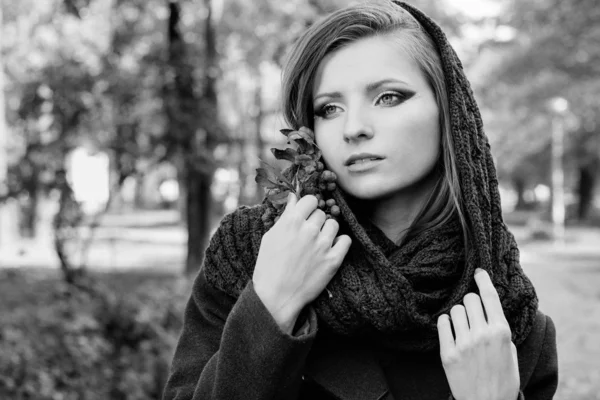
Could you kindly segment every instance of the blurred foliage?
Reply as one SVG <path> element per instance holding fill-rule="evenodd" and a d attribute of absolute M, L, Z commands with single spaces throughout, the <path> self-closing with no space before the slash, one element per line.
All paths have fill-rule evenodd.
<path fill-rule="evenodd" d="M 108 399 L 160 399 L 177 336 L 181 327 L 183 308 L 192 284 L 173 277 L 121 273 L 96 277 L 99 281 L 112 288 L 116 296 L 98 297 L 66 286 L 56 274 L 42 271 L 27 272 L 3 269 L 0 273 L 0 291 L 4 297 L 0 309 L 3 319 L 0 336 L 0 399 L 75 399 L 79 400 Z"/>
<path fill-rule="evenodd" d="M 571 2 L 522 0 L 507 1 L 506 12 L 494 21 L 495 25 L 514 29 L 514 37 L 509 40 L 492 41 L 485 43 L 482 52 L 488 57 L 481 57 L 479 61 L 485 71 L 477 86 L 477 94 L 481 96 L 487 128 L 490 134 L 495 155 L 503 161 L 497 164 L 503 177 L 514 175 L 527 176 L 534 182 L 549 181 L 551 121 L 558 114 L 550 108 L 550 100 L 560 96 L 568 101 L 569 110 L 561 116 L 566 132 L 566 164 L 570 186 L 575 186 L 573 175 L 574 169 L 592 164 L 596 175 L 600 156 L 600 82 L 597 77 L 600 73 L 600 11 L 596 0 L 576 0 Z"/>
<path fill-rule="evenodd" d="M 206 69 L 205 36 L 203 21 L 207 11 L 203 4 L 181 2 L 181 30 L 187 50 L 183 61 L 190 72 L 192 89 L 199 101 L 196 106 L 180 111 L 175 120 L 185 125 L 182 129 L 170 129 L 167 113 L 173 98 L 171 87 L 178 75 L 169 65 L 167 26 L 170 2 L 160 1 L 113 0 L 106 2 L 90 0 L 54 0 L 43 3 L 27 0 L 16 3 L 9 0 L 3 0 L 5 34 L 2 52 L 7 80 L 7 119 L 12 132 L 10 153 L 9 190 L 0 193 L 0 199 L 21 194 L 30 195 L 41 187 L 52 187 L 54 173 L 64 168 L 65 157 L 73 147 L 82 146 L 110 153 L 113 168 L 118 176 L 115 186 L 129 176 L 146 172 L 163 161 L 177 162 L 177 144 L 185 141 L 198 127 L 209 132 L 213 131 L 214 112 L 210 109 L 202 116 Z M 261 71 L 267 65 L 281 66 L 287 48 L 304 29 L 327 12 L 352 2 L 348 0 L 309 1 L 295 0 L 284 3 L 268 0 L 249 2 L 241 0 L 215 0 L 213 8 L 220 62 L 207 75 L 217 77 L 219 103 L 226 105 L 219 112 L 228 123 L 218 142 L 239 138 L 250 141 L 256 136 L 254 120 L 261 106 L 273 111 L 277 106 L 272 100 L 269 104 L 256 104 L 256 87 L 262 86 Z M 432 0 L 422 0 L 413 2 L 443 22 L 449 32 L 456 32 L 460 19 L 456 14 L 449 15 Z M 227 163 L 226 159 L 214 160 L 211 154 L 203 154 L 203 163 Z M 201 146 L 196 152 L 206 151 Z"/>

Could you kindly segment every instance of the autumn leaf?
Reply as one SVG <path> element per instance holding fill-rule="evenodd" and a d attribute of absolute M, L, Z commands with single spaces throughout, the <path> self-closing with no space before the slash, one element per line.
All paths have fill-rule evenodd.
<path fill-rule="evenodd" d="M 288 139 L 293 140 L 299 140 L 303 139 L 299 132 L 295 131 L 294 132 L 289 134 L 288 137 Z"/>
<path fill-rule="evenodd" d="M 256 182 L 267 188 L 287 188 L 293 190 L 293 184 L 277 169 L 262 160 L 260 160 L 264 167 L 257 169 L 257 173 Z M 266 186 L 261 183 L 262 182 L 268 185 L 269 184 L 273 184 L 277 186 Z M 261 182 L 258 181 L 260 176 Z"/>
<path fill-rule="evenodd" d="M 271 151 L 276 159 L 283 160 L 287 160 L 291 162 L 294 162 L 295 158 L 298 154 L 299 153 L 295 150 L 290 148 L 287 148 L 284 150 L 279 149 L 275 148 L 271 148 Z"/>
<path fill-rule="evenodd" d="M 314 133 L 306 127 L 302 127 L 297 131 L 299 135 L 311 145 L 316 146 Z"/>
<path fill-rule="evenodd" d="M 274 181 L 271 180 L 267 171 L 263 168 L 259 168 L 255 170 L 257 173 L 254 181 L 262 187 L 269 189 L 279 188 L 280 186 L 278 182 Z"/>
<path fill-rule="evenodd" d="M 294 161 L 297 164 L 301 164 L 306 161 L 312 161 L 313 159 L 310 155 L 300 154 L 298 155 L 296 155 Z"/>

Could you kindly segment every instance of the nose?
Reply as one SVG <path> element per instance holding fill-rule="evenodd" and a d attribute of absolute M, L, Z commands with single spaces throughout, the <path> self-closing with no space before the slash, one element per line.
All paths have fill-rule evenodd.
<path fill-rule="evenodd" d="M 356 141 L 362 139 L 369 139 L 373 137 L 373 130 L 368 117 L 364 111 L 358 110 L 346 112 L 346 120 L 344 128 L 344 140 L 347 142 Z"/>

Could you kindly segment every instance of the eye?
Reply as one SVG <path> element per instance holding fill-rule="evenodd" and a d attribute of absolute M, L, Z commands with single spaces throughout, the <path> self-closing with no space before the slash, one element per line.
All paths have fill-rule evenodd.
<path fill-rule="evenodd" d="M 378 97 L 376 101 L 376 104 L 381 104 L 385 106 L 393 106 L 398 104 L 407 99 L 407 97 L 411 97 L 397 92 L 385 92 Z"/>
<path fill-rule="evenodd" d="M 331 104 L 327 104 L 315 110 L 315 116 L 323 118 L 327 117 L 335 113 L 339 107 Z"/>

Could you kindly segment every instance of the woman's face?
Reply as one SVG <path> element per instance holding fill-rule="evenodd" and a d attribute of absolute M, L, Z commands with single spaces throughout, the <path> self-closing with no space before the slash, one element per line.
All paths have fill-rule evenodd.
<path fill-rule="evenodd" d="M 434 95 L 418 66 L 404 50 L 399 47 L 397 41 L 388 37 L 374 37 L 354 42 L 328 55 L 319 65 L 313 89 L 314 127 L 317 142 L 328 168 L 337 174 L 340 187 L 352 196 L 365 200 L 373 200 L 404 192 L 418 191 L 417 185 L 432 169 L 436 163 L 440 146 L 440 134 L 438 109 Z M 363 153 L 378 158 L 374 160 L 350 160 L 354 156 Z"/>

